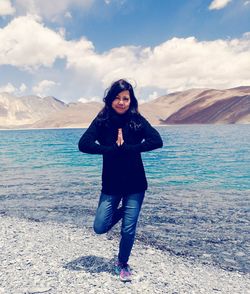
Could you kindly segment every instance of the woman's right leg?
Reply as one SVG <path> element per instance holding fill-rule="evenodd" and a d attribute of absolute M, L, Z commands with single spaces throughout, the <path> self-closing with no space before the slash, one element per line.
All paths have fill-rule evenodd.
<path fill-rule="evenodd" d="M 100 234 L 102 234 L 108 232 L 122 217 L 122 208 L 118 208 L 118 206 L 121 200 L 121 196 L 115 195 L 106 195 L 108 194 L 101 193 L 97 210 L 94 222 L 94 226 L 93 226 L 95 233 Z"/>

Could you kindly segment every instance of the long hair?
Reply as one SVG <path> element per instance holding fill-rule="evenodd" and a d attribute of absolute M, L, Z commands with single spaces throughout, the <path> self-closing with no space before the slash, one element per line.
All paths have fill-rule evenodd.
<path fill-rule="evenodd" d="M 129 82 L 124 79 L 118 79 L 120 80 L 114 82 L 108 89 L 106 89 L 104 96 L 103 101 L 105 104 L 101 111 L 99 112 L 97 117 L 99 122 L 103 125 L 108 125 L 110 121 L 110 118 L 113 112 L 112 103 L 115 99 L 119 93 L 126 90 L 129 91 L 130 97 L 130 104 L 129 108 L 126 113 L 127 113 L 129 118 L 129 122 L 128 122 L 130 127 L 135 130 L 139 128 L 140 126 L 139 117 L 140 119 L 140 114 L 138 110 L 138 102 L 135 96 L 134 91 L 132 86 Z"/>

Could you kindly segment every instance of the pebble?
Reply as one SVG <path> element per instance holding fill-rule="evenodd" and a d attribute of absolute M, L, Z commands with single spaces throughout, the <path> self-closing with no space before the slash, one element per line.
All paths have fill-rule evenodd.
<path fill-rule="evenodd" d="M 136 241 L 129 262 L 133 272 L 132 283 L 122 283 L 112 272 L 112 264 L 117 253 L 119 242 L 115 237 L 111 240 L 104 235 L 96 235 L 84 228 L 77 228 L 69 225 L 50 223 L 35 222 L 3 216 L 0 216 L 0 294 L 37 294 L 41 293 L 56 294 L 83 294 L 87 293 L 138 294 L 142 293 L 155 294 L 178 294 L 212 294 L 216 293 L 227 294 L 242 294 L 249 293 L 250 285 L 250 275 L 227 271 L 208 265 L 202 265 L 194 260 L 190 261 L 183 258 L 174 256 L 154 248 L 142 246 Z M 210 258 L 204 254 L 204 258 Z M 12 240 L 15 235 L 15 241 Z"/>
<path fill-rule="evenodd" d="M 39 288 L 35 288 L 27 290 L 28 291 L 24 294 L 28 293 L 26 294 L 36 294 L 49 292 L 51 289 L 52 288 L 49 288 L 45 287 L 47 288 L 41 287 Z"/>
<path fill-rule="evenodd" d="M 247 255 L 243 252 L 237 252 L 235 255 L 239 257 L 242 257 Z"/>

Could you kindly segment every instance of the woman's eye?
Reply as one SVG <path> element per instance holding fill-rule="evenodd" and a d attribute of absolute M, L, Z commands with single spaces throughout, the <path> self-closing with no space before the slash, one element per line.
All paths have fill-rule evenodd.
<path fill-rule="evenodd" d="M 124 101 L 128 102 L 129 100 L 129 98 L 127 97 L 122 98 L 117 97 L 114 99 L 118 101 L 122 100 L 120 101 Z"/>

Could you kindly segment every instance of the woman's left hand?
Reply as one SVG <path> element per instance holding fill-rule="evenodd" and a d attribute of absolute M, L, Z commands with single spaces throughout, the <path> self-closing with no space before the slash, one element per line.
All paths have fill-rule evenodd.
<path fill-rule="evenodd" d="M 118 134 L 117 141 L 116 142 L 118 146 L 121 146 L 124 142 L 122 130 L 120 127 L 118 130 Z"/>

